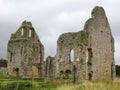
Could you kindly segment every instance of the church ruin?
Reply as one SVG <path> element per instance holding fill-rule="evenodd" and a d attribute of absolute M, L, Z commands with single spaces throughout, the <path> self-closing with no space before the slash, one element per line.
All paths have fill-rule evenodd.
<path fill-rule="evenodd" d="M 55 56 L 55 57 L 48 56 L 45 62 L 44 59 L 44 48 L 37 35 L 31 23 L 29 22 L 24 21 L 21 26 L 17 31 L 16 33 L 12 34 L 10 39 L 8 43 L 8 75 L 12 75 L 27 76 L 25 77 L 31 76 L 42 77 L 56 79 L 70 79 L 75 82 L 82 82 L 90 80 L 93 81 L 111 80 L 114 79 L 115 75 L 115 71 L 114 50 L 114 39 L 111 32 L 110 26 L 105 13 L 104 9 L 101 7 L 96 6 L 92 11 L 91 14 L 91 18 L 87 20 L 84 26 L 83 30 L 82 30 L 78 32 L 73 32 L 65 33 L 60 36 L 57 41 L 57 52 Z"/>
<path fill-rule="evenodd" d="M 55 57 L 51 57 L 49 56 L 46 61 L 47 65 L 47 66 L 52 67 L 46 69 L 46 74 L 48 74 L 47 76 L 51 78 L 51 72 L 53 77 L 54 78 L 61 78 L 65 79 L 69 78 L 73 80 L 75 82 L 81 82 L 90 80 L 95 81 L 110 80 L 114 78 L 115 76 L 115 71 L 114 52 L 114 41 L 109 24 L 104 10 L 102 7 L 98 7 L 98 6 L 93 9 L 91 14 L 91 18 L 87 20 L 82 31 L 76 32 L 65 33 L 60 36 L 57 42 L 57 53 Z M 54 66 L 49 66 L 52 65 Z"/>
<path fill-rule="evenodd" d="M 8 43 L 7 55 L 8 61 L 8 75 L 16 76 L 27 77 L 32 77 L 30 76 L 38 77 L 42 76 L 43 61 L 44 53 L 44 48 L 37 35 L 31 23 L 31 22 L 24 21 L 18 30 L 13 34 L 12 34 L 10 39 Z"/>

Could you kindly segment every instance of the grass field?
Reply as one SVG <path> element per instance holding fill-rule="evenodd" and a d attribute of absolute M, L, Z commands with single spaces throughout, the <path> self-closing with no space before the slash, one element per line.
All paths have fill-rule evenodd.
<path fill-rule="evenodd" d="M 64 85 L 60 86 L 57 90 L 120 90 L 120 81 L 118 80 L 114 81 L 104 82 L 96 82 L 92 83 L 94 82 L 89 82 L 78 84 L 72 84 Z"/>
<path fill-rule="evenodd" d="M 113 81 L 101 82 L 91 82 L 79 83 L 81 84 L 74 83 L 62 82 L 58 80 L 53 81 L 49 80 L 45 81 L 45 80 L 39 78 L 34 80 L 34 82 L 30 79 L 18 79 L 17 77 L 17 79 L 13 77 L 9 78 L 0 78 L 0 90 L 120 90 L 120 82 L 119 78 L 117 81 L 117 79 Z"/>

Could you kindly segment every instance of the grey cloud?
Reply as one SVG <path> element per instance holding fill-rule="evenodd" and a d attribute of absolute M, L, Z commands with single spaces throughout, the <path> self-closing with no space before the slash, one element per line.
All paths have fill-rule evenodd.
<path fill-rule="evenodd" d="M 120 33 L 119 32 L 120 24 L 119 26 L 120 19 L 119 15 L 118 15 L 120 11 L 118 10 L 120 1 L 116 0 L 112 1 L 108 0 L 102 1 L 92 0 L 10 0 L 12 1 L 6 0 L 1 0 L 0 3 L 0 49 L 0 57 L 2 58 L 6 58 L 6 51 L 7 43 L 10 37 L 11 33 L 14 33 L 19 27 L 23 20 L 27 20 L 32 22 L 33 26 L 38 34 L 40 38 L 41 41 L 45 47 L 45 56 L 46 58 L 49 54 L 50 55 L 54 56 L 56 52 L 57 40 L 59 36 L 63 33 L 68 32 L 74 32 L 82 30 L 87 19 L 91 17 L 91 14 L 90 14 L 93 7 L 98 5 L 103 6 L 105 10 L 108 17 L 113 35 L 115 39 L 115 55 L 116 63 L 119 64 L 120 64 L 119 58 L 120 58 L 119 54 L 120 56 L 119 39 L 120 41 L 119 35 Z"/>

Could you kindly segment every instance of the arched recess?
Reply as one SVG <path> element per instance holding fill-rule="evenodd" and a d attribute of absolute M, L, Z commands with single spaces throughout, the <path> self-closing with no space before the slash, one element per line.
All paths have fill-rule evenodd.
<path fill-rule="evenodd" d="M 92 61 L 93 55 L 92 48 L 87 48 L 87 53 L 86 58 L 87 56 L 86 60 L 88 65 L 88 80 L 92 80 L 93 76 L 92 65 Z"/>
<path fill-rule="evenodd" d="M 32 30 L 29 30 L 29 37 L 33 36 L 32 35 Z"/>
<path fill-rule="evenodd" d="M 21 36 L 25 35 L 24 34 L 24 28 L 22 28 L 21 32 Z"/>
<path fill-rule="evenodd" d="M 65 72 L 66 79 L 70 79 L 72 74 L 71 70 L 67 69 Z"/>
<path fill-rule="evenodd" d="M 75 56 L 73 48 L 70 52 L 70 61 L 73 62 L 74 60 L 74 54 Z"/>
<path fill-rule="evenodd" d="M 12 61 L 12 57 L 13 53 L 11 51 L 10 53 L 10 63 Z"/>
<path fill-rule="evenodd" d="M 92 48 L 88 48 L 88 57 L 87 55 L 88 59 L 88 62 L 86 62 L 90 65 L 92 65 L 92 56 L 93 58 Z"/>
<path fill-rule="evenodd" d="M 62 69 L 60 72 L 61 75 L 65 73 L 64 72 Z"/>

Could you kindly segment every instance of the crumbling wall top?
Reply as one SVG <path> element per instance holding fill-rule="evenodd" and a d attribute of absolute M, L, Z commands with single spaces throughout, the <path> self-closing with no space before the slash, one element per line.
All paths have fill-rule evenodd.
<path fill-rule="evenodd" d="M 9 40 L 22 40 L 20 39 L 24 40 L 22 39 L 26 40 L 30 40 L 39 41 L 40 43 L 39 38 L 33 27 L 31 22 L 27 21 L 23 21 L 21 25 L 17 31 L 11 35 L 11 39 Z"/>
<path fill-rule="evenodd" d="M 105 11 L 104 11 L 103 7 L 95 6 L 97 7 L 94 7 L 91 13 L 92 18 L 100 18 L 103 17 L 101 18 L 106 17 Z"/>
<path fill-rule="evenodd" d="M 28 21 L 28 23 L 26 20 L 22 22 L 22 27 L 26 27 L 33 28 L 32 25 L 32 23 Z"/>

